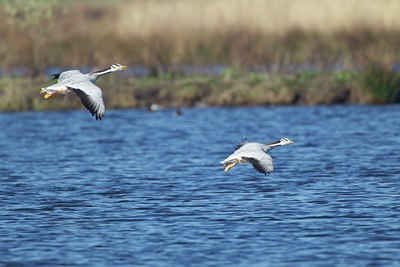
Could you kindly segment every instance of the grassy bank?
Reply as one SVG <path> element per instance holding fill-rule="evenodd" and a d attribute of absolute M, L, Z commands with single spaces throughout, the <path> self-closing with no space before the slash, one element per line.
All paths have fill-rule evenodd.
<path fill-rule="evenodd" d="M 166 107 L 199 106 L 277 105 L 307 105 L 330 104 L 349 104 L 393 103 L 400 101 L 400 75 L 387 69 L 370 67 L 372 68 L 362 73 L 348 72 L 321 73 L 311 72 L 303 72 L 295 74 L 274 74 L 247 72 L 243 72 L 233 69 L 227 69 L 222 75 L 214 76 L 192 76 L 182 77 L 178 75 L 169 74 L 155 78 L 151 77 L 140 79 L 125 76 L 109 75 L 99 80 L 98 85 L 102 88 L 107 108 L 147 108 L 154 103 Z M 39 88 L 51 83 L 50 79 L 42 77 L 34 78 L 19 78 L 1 77 L 0 82 L 0 111 L 68 109 L 82 108 L 79 99 L 74 96 L 58 96 L 45 100 L 39 93 Z"/>

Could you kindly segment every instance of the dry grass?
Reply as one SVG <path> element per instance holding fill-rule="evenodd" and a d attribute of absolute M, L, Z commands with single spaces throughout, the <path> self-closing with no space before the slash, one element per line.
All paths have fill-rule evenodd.
<path fill-rule="evenodd" d="M 188 64 L 204 65 L 211 64 L 222 64 L 242 67 L 274 65 L 277 72 L 289 72 L 294 65 L 309 64 L 321 68 L 338 64 L 344 69 L 350 69 L 368 64 L 372 61 L 388 65 L 400 61 L 400 16 L 396 15 L 400 7 L 400 1 L 396 0 L 218 0 L 121 0 L 119 1 L 62 1 L 56 12 L 52 31 L 46 37 L 41 47 L 41 66 L 55 66 L 59 67 L 84 66 L 102 67 L 107 66 L 112 62 L 119 62 L 130 65 L 143 65 L 150 68 L 155 75 L 162 71 L 172 71 L 174 66 Z M 32 39 L 17 29 L 8 26 L 0 9 L 0 57 L 3 67 L 32 67 Z"/>
<path fill-rule="evenodd" d="M 126 1 L 118 6 L 117 32 L 122 36 L 146 36 L 158 33 L 172 33 L 177 34 L 203 32 L 218 32 L 230 29 L 240 29 L 244 28 L 258 31 L 262 33 L 285 34 L 293 30 L 316 31 L 323 33 L 331 33 L 344 30 L 349 31 L 359 27 L 383 30 L 400 30 L 400 17 L 397 13 L 400 9 L 400 1 L 396 0 L 302 0 L 177 0 L 137 0 L 135 1 Z"/>

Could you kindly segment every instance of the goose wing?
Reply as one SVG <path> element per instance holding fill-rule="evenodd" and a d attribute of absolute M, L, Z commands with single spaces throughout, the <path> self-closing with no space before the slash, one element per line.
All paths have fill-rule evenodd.
<path fill-rule="evenodd" d="M 82 104 L 90 111 L 92 115 L 96 117 L 96 120 L 101 120 L 105 113 L 105 107 L 104 102 L 102 97 L 102 93 L 101 89 L 94 84 L 89 80 L 85 80 L 80 82 L 76 82 L 72 85 L 67 85 L 68 89 L 75 93 L 81 100 Z"/>
<path fill-rule="evenodd" d="M 254 154 L 250 156 L 242 157 L 252 164 L 253 167 L 258 171 L 264 174 L 270 173 L 274 169 L 273 166 L 273 161 L 271 157 L 267 154 L 263 152 L 260 152 L 256 153 L 252 153 Z"/>

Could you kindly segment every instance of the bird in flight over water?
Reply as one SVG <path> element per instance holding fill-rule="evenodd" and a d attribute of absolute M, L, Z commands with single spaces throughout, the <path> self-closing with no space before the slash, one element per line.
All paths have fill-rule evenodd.
<path fill-rule="evenodd" d="M 266 175 L 273 171 L 273 161 L 270 155 L 267 154 L 270 150 L 278 146 L 293 144 L 294 142 L 286 138 L 283 138 L 278 141 L 267 144 L 256 143 L 248 141 L 247 139 L 239 143 L 236 147 L 234 153 L 229 156 L 224 160 L 220 162 L 223 166 L 225 172 L 229 170 L 234 167 L 238 163 L 251 163 L 254 168 L 258 171 Z"/>
<path fill-rule="evenodd" d="M 102 96 L 102 90 L 94 84 L 98 78 L 106 74 L 126 69 L 126 66 L 116 63 L 110 66 L 110 68 L 85 74 L 83 74 L 78 70 L 72 70 L 66 71 L 53 75 L 53 79 L 58 79 L 57 83 L 41 89 L 41 94 L 44 94 L 44 98 L 47 99 L 58 94 L 76 94 L 80 99 L 83 105 L 91 112 L 92 116 L 96 116 L 96 120 L 100 120 L 104 117 L 105 107 Z"/>

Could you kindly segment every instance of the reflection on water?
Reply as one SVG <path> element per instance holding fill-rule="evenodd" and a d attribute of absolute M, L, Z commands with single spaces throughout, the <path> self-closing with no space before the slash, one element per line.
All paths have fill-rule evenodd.
<path fill-rule="evenodd" d="M 183 116 L 173 116 L 173 109 L 151 113 L 139 110 L 109 111 L 102 122 L 94 121 L 85 111 L 0 113 L 0 180 L 0 246 L 0 264 L 21 266 L 94 265 L 201 266 L 212 265 L 227 266 L 234 265 L 249 266 L 394 265 L 400 261 L 400 212 L 399 147 L 400 143 L 399 106 L 212 108 L 183 110 Z M 217 163 L 231 153 L 237 142 L 246 137 L 255 141 L 273 141 L 285 136 L 296 141 L 295 145 L 278 148 L 272 151 L 276 170 L 268 176 L 261 175 L 249 165 L 240 165 L 225 174 Z"/>

